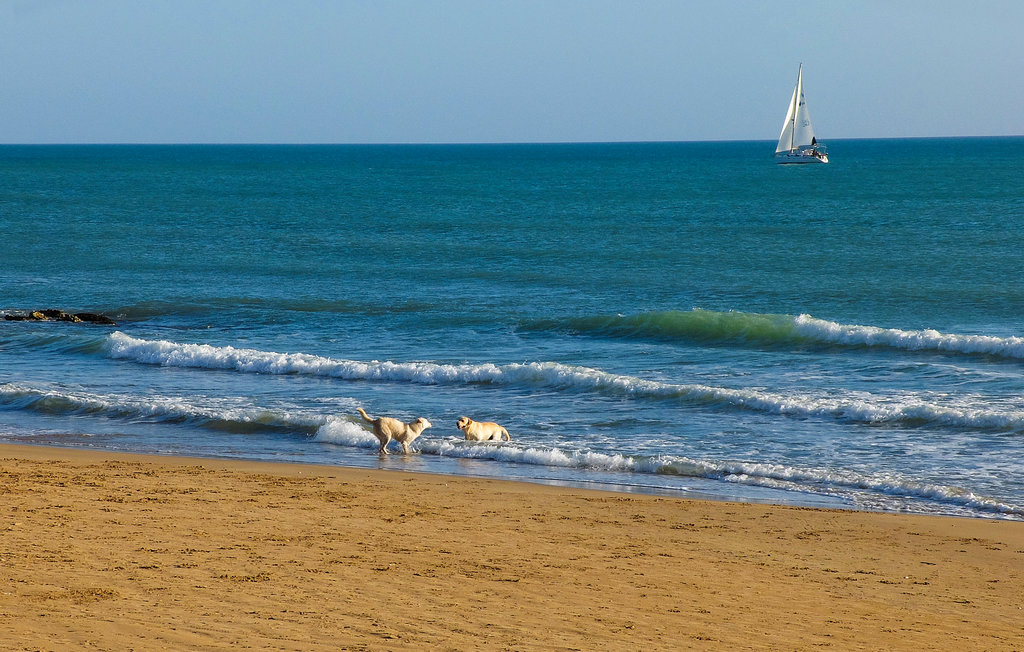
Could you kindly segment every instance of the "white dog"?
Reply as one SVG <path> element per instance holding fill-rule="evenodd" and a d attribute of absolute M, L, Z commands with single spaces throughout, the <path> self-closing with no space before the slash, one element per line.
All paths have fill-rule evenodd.
<path fill-rule="evenodd" d="M 465 433 L 465 440 L 482 441 L 501 441 L 503 437 L 505 440 L 510 441 L 511 437 L 505 428 L 493 422 L 478 422 L 474 421 L 468 417 L 462 415 L 457 422 L 457 428 Z"/>
<path fill-rule="evenodd" d="M 402 445 L 404 453 L 409 454 L 409 444 L 423 433 L 422 432 L 433 425 L 425 418 L 421 417 L 410 423 L 405 423 L 397 419 L 386 417 L 372 418 L 361 408 L 357 408 L 363 419 L 373 425 L 373 432 L 380 442 L 379 453 L 388 454 L 387 445 L 393 440 L 397 441 Z"/>

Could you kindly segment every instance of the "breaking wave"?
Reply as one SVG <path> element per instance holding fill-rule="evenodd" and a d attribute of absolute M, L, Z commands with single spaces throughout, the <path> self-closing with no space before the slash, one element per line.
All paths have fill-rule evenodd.
<path fill-rule="evenodd" d="M 914 351 L 933 351 L 968 354 L 979 354 L 1024 360 L 1024 337 L 1000 337 L 980 335 L 944 334 L 932 329 L 918 330 L 907 330 L 843 324 L 814 318 L 809 315 L 800 315 L 794 319 L 796 330 L 803 336 L 838 344 L 886 347 Z"/>
<path fill-rule="evenodd" d="M 176 343 L 164 340 L 143 340 L 116 331 L 107 338 L 107 353 L 115 358 L 149 364 L 265 374 L 301 374 L 357 381 L 401 382 L 436 385 L 492 384 L 505 386 L 540 387 L 564 391 L 591 392 L 634 400 L 676 400 L 694 405 L 714 408 L 746 410 L 793 417 L 818 417 L 858 423 L 914 426 L 927 424 L 1024 432 L 1024 411 L 993 409 L 979 402 L 980 408 L 961 396 L 959 405 L 943 405 L 926 400 L 915 394 L 879 395 L 849 392 L 839 395 L 774 392 L 762 389 L 717 387 L 703 384 L 676 384 L 611 373 L 597 369 L 551 362 L 496 364 L 446 364 L 427 362 L 361 361 L 331 358 L 301 353 L 280 353 L 223 346 Z"/>
<path fill-rule="evenodd" d="M 536 322 L 533 327 L 544 329 L 567 328 L 577 334 L 664 339 L 679 339 L 703 342 L 748 343 L 763 346 L 781 346 L 821 344 L 887 348 L 910 351 L 928 351 L 959 354 L 985 355 L 1024 360 L 1024 337 L 1007 337 L 946 333 L 931 329 L 913 330 L 846 324 L 816 318 L 806 314 L 796 316 L 786 315 L 714 311 L 695 309 L 690 311 L 671 311 L 644 313 L 630 316 L 619 315 L 570 319 L 566 322 Z"/>
<path fill-rule="evenodd" d="M 47 414 L 99 416 L 125 420 L 130 422 L 151 421 L 166 423 L 180 423 L 208 429 L 240 433 L 264 431 L 303 432 L 312 435 L 323 422 L 323 418 L 257 407 L 241 399 L 205 398 L 200 406 L 188 399 L 180 397 L 145 397 L 101 394 L 54 387 L 38 387 L 15 383 L 2 383 L 0 387 L 0 405 Z"/>

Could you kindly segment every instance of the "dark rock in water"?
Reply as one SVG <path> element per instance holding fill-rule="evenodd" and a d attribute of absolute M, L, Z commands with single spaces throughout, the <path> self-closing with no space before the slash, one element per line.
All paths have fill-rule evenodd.
<path fill-rule="evenodd" d="M 97 313 L 69 313 L 61 310 L 53 309 L 40 310 L 32 311 L 27 314 L 5 314 L 4 319 L 8 321 L 59 321 L 75 323 L 89 323 L 109 325 L 116 325 L 116 322 L 105 315 Z"/>
<path fill-rule="evenodd" d="M 76 322 L 80 321 L 74 314 L 68 313 L 61 310 L 51 309 L 39 311 L 46 320 Z M 34 311 L 33 316 L 36 314 Z"/>
<path fill-rule="evenodd" d="M 105 315 L 97 313 L 75 313 L 75 315 L 80 321 L 90 323 L 110 325 L 116 325 L 115 321 Z"/>

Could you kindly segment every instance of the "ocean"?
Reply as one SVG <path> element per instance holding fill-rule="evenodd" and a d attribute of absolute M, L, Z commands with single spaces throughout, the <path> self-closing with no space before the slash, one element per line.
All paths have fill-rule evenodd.
<path fill-rule="evenodd" d="M 0 146 L 0 314 L 10 317 L 45 308 L 107 314 L 116 325 L 0 320 L 0 441 L 116 451 L 323 464 L 496 478 L 688 497 L 1019 520 L 1024 514 L 1024 137 L 829 141 L 830 165 L 775 166 L 773 142 L 490 145 L 243 146 Z M 355 408 L 408 421 L 422 415 L 433 423 L 408 454 L 383 455 Z M 460 416 L 503 424 L 511 442 L 466 442 L 454 424 Z"/>

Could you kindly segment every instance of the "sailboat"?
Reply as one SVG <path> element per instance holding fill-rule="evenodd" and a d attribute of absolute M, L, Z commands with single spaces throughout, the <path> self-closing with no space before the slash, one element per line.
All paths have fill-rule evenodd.
<path fill-rule="evenodd" d="M 776 151 L 776 162 L 780 164 L 823 163 L 828 163 L 828 157 L 824 146 L 818 143 L 815 137 L 804 98 L 802 80 L 802 63 L 798 72 L 798 77 L 782 129 Z"/>

